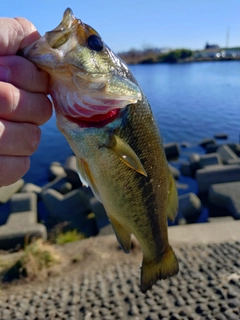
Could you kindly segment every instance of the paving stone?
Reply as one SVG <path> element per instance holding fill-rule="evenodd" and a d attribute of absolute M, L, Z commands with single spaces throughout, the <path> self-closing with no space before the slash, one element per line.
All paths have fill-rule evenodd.
<path fill-rule="evenodd" d="M 49 180 L 51 181 L 58 177 L 66 177 L 66 173 L 62 165 L 58 162 L 52 162 L 49 167 L 49 171 L 48 176 L 49 174 Z"/>
<path fill-rule="evenodd" d="M 37 223 L 37 213 L 33 211 L 29 211 L 25 212 L 13 213 L 10 214 L 6 224 L 0 227 L 0 249 L 7 250 L 12 249 L 19 245 L 23 247 L 28 239 L 37 238 L 41 238 L 46 240 L 47 236 L 46 228 L 44 225 Z"/>
<path fill-rule="evenodd" d="M 179 144 L 175 142 L 170 142 L 172 143 L 168 143 L 164 144 L 165 153 L 167 158 L 168 159 L 172 159 L 177 158 L 180 154 L 180 149 Z"/>
<path fill-rule="evenodd" d="M 232 159 L 235 160 L 239 160 L 239 158 L 237 156 L 228 145 L 224 145 L 220 146 L 217 150 L 217 152 L 221 157 L 224 164 L 228 162 L 227 161 Z"/>
<path fill-rule="evenodd" d="M 6 203 L 11 198 L 13 194 L 17 193 L 23 186 L 24 185 L 24 181 L 22 178 L 15 183 L 8 186 L 4 186 L 0 188 L 0 203 Z"/>
<path fill-rule="evenodd" d="M 183 217 L 187 222 L 192 223 L 196 221 L 199 216 L 201 212 L 201 208 L 202 208 L 200 199 L 193 193 L 189 193 L 184 195 L 179 196 L 179 213 L 181 213 L 181 217 Z"/>
<path fill-rule="evenodd" d="M 240 180 L 239 182 L 235 182 L 219 184 L 214 184 L 210 187 L 209 192 L 209 202 L 215 205 L 222 206 L 228 210 L 232 215 L 234 219 L 240 219 Z"/>
<path fill-rule="evenodd" d="M 230 166 L 212 165 L 214 166 L 209 166 L 205 168 L 197 170 L 196 175 L 196 177 L 198 185 L 198 189 L 200 193 L 203 193 L 208 192 L 209 188 L 212 184 L 226 183 L 231 182 L 240 181 L 240 166 L 234 165 Z"/>
<path fill-rule="evenodd" d="M 211 154 L 206 154 L 201 156 L 199 162 L 199 163 L 200 168 L 203 168 L 207 166 L 214 165 L 218 165 L 222 164 L 222 160 L 220 154 L 216 153 L 209 153 Z"/>
<path fill-rule="evenodd" d="M 31 211 L 37 213 L 37 195 L 34 193 L 17 193 L 12 196 L 10 202 L 10 211 L 11 213 L 18 212 L 24 212 Z"/>

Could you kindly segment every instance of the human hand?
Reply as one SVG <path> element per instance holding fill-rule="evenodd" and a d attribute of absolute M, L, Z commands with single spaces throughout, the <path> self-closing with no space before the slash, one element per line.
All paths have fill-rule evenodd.
<path fill-rule="evenodd" d="M 52 111 L 52 106 L 50 101 L 47 96 L 48 84 L 48 75 L 43 71 L 38 70 L 36 66 L 24 58 L 16 55 L 17 51 L 41 37 L 31 22 L 23 18 L 0 18 L 0 186 L 5 186 L 14 183 L 24 175 L 28 170 L 30 166 L 30 160 L 29 156 L 37 149 L 40 139 L 41 131 L 38 126 L 43 124 L 51 117 Z"/>

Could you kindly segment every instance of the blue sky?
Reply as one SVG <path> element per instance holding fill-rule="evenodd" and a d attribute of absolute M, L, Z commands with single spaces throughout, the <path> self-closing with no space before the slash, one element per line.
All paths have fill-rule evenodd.
<path fill-rule="evenodd" d="M 122 0 L 50 0 L 46 1 L 22 0 L 2 0 L 0 8 L 0 16 L 11 17 L 22 16 L 32 21 L 38 29 L 41 34 L 54 28 L 58 25 L 62 17 L 64 10 L 68 7 L 72 8 L 76 17 L 95 28 L 99 32 L 103 39 L 113 51 L 118 52 L 124 51 L 133 48 L 140 49 L 146 47 L 158 47 L 179 48 L 202 49 L 206 42 L 217 44 L 221 46 L 226 46 L 226 40 L 227 30 L 229 30 L 229 46 L 240 46 L 240 0 Z"/>

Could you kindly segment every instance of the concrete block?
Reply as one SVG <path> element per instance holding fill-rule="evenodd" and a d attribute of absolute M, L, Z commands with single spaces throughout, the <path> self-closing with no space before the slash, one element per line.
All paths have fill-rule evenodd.
<path fill-rule="evenodd" d="M 63 194 L 65 194 L 71 191 L 72 190 L 72 186 L 70 182 L 69 182 L 67 177 L 63 177 L 59 176 L 60 177 L 57 177 L 52 181 L 42 187 L 42 193 L 43 193 L 48 189 L 53 189 Z"/>
<path fill-rule="evenodd" d="M 214 205 L 221 206 L 222 206 L 227 209 L 234 219 L 240 219 L 240 181 L 238 182 L 234 182 L 218 184 L 213 184 L 209 189 L 209 193 L 208 198 L 210 203 Z"/>
<path fill-rule="evenodd" d="M 210 154 L 206 154 L 201 156 L 200 159 L 199 164 L 201 169 L 202 168 L 203 168 L 207 166 L 216 165 L 220 165 L 222 164 L 222 160 L 220 155 L 217 153 L 212 153 Z"/>
<path fill-rule="evenodd" d="M 179 209 L 178 211 L 180 216 L 186 220 L 188 224 L 189 223 L 195 223 L 198 218 L 201 212 L 202 207 L 200 199 L 193 193 L 189 193 L 178 197 L 180 198 L 179 199 Z"/>
<path fill-rule="evenodd" d="M 49 171 L 49 180 L 51 181 L 58 177 L 65 177 L 66 175 L 66 173 L 64 169 L 60 163 L 58 162 L 53 162 L 50 164 Z"/>
<path fill-rule="evenodd" d="M 240 158 L 236 159 L 229 159 L 226 164 L 227 165 L 240 165 Z"/>
<path fill-rule="evenodd" d="M 170 164 L 168 164 L 170 170 L 174 178 L 177 179 L 180 177 L 180 171 L 175 167 Z"/>
<path fill-rule="evenodd" d="M 187 161 L 183 162 L 182 163 L 180 167 L 180 171 L 182 175 L 187 176 L 192 176 L 193 173 L 192 168 L 190 162 L 185 162 Z"/>
<path fill-rule="evenodd" d="M 233 159 L 233 160 L 237 160 L 239 159 L 235 153 L 234 153 L 230 147 L 226 145 L 224 145 L 220 146 L 217 150 L 217 152 L 221 157 L 224 164 L 228 162 L 226 161 Z"/>
<path fill-rule="evenodd" d="M 165 153 L 167 158 L 168 159 L 172 159 L 177 158 L 180 154 L 180 149 L 179 144 L 175 142 L 171 142 L 171 143 L 164 144 Z"/>
<path fill-rule="evenodd" d="M 227 143 L 226 145 L 230 147 L 230 148 L 236 155 L 240 156 L 240 143 Z"/>
<path fill-rule="evenodd" d="M 219 146 L 218 144 L 208 144 L 210 145 L 206 145 L 205 150 L 207 154 L 214 153 L 216 152 Z"/>
<path fill-rule="evenodd" d="M 228 134 L 224 133 L 217 133 L 219 134 L 215 134 L 214 137 L 216 139 L 220 140 L 224 140 L 228 139 Z"/>
<path fill-rule="evenodd" d="M 192 173 L 195 173 L 197 169 L 198 170 L 200 167 L 200 155 L 197 153 L 193 153 L 189 156 L 190 166 L 191 164 Z"/>
<path fill-rule="evenodd" d="M 101 203 L 94 197 L 93 196 L 90 200 L 90 204 L 92 212 L 96 215 L 95 216 L 96 220 L 98 229 L 100 229 L 108 224 L 109 224 L 109 220 L 106 213 L 105 209 Z"/>
<path fill-rule="evenodd" d="M 43 240 L 47 240 L 47 233 L 46 228 L 44 225 L 37 223 L 37 212 L 28 211 L 24 212 L 12 213 L 10 214 L 6 224 L 0 227 L 0 249 L 5 250 L 9 250 L 15 248 L 17 245 L 22 247 L 32 239 L 42 238 Z"/>
<path fill-rule="evenodd" d="M 32 193 L 33 193 L 37 194 L 37 196 L 41 196 L 40 195 L 42 191 L 42 188 L 34 184 L 30 183 L 26 183 L 21 190 L 21 192 Z"/>
<path fill-rule="evenodd" d="M 211 165 L 213 166 L 204 167 L 206 168 L 197 170 L 196 174 L 196 178 L 197 180 L 199 193 L 203 193 L 208 192 L 209 188 L 212 184 L 224 183 L 231 182 L 240 181 L 240 166 L 234 165 L 225 166 L 219 165 L 215 165 L 217 166 Z"/>
<path fill-rule="evenodd" d="M 211 138 L 204 138 L 199 144 L 200 146 L 204 148 L 208 145 L 215 145 L 216 143 L 215 139 Z"/>
<path fill-rule="evenodd" d="M 11 213 L 18 212 L 26 212 L 31 211 L 36 213 L 37 215 L 37 195 L 34 193 L 20 193 L 13 195 L 10 201 L 10 211 Z"/>
<path fill-rule="evenodd" d="M 76 160 L 76 156 L 71 156 L 66 159 L 64 166 L 65 173 L 67 174 L 67 178 L 68 180 L 72 185 L 74 189 L 76 188 L 80 188 L 82 185 L 82 183 L 79 177 L 77 169 Z"/>
<path fill-rule="evenodd" d="M 0 188 L 0 203 L 7 203 L 5 202 L 9 201 L 13 194 L 17 193 L 23 186 L 24 185 L 24 181 L 25 180 L 21 179 L 16 182 L 15 183 L 8 186 L 4 186 Z"/>

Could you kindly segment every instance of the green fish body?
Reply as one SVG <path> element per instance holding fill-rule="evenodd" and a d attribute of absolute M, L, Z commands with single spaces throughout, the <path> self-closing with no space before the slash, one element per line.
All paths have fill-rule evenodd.
<path fill-rule="evenodd" d="M 130 250 L 132 233 L 138 240 L 143 252 L 143 260 L 141 272 L 141 291 L 146 292 L 159 279 L 165 279 L 178 273 L 178 262 L 171 246 L 168 241 L 167 218 L 173 221 L 177 212 L 178 203 L 175 183 L 168 167 L 160 134 L 147 99 L 127 66 L 104 43 L 96 31 L 73 16 L 72 11 L 67 9 L 60 25 L 33 44 L 24 49 L 23 55 L 50 74 L 50 92 L 56 111 L 58 128 L 64 134 L 77 158 L 77 165 L 80 177 L 84 184 L 91 187 L 95 195 L 103 204 L 118 240 L 122 248 L 127 254 Z"/>

